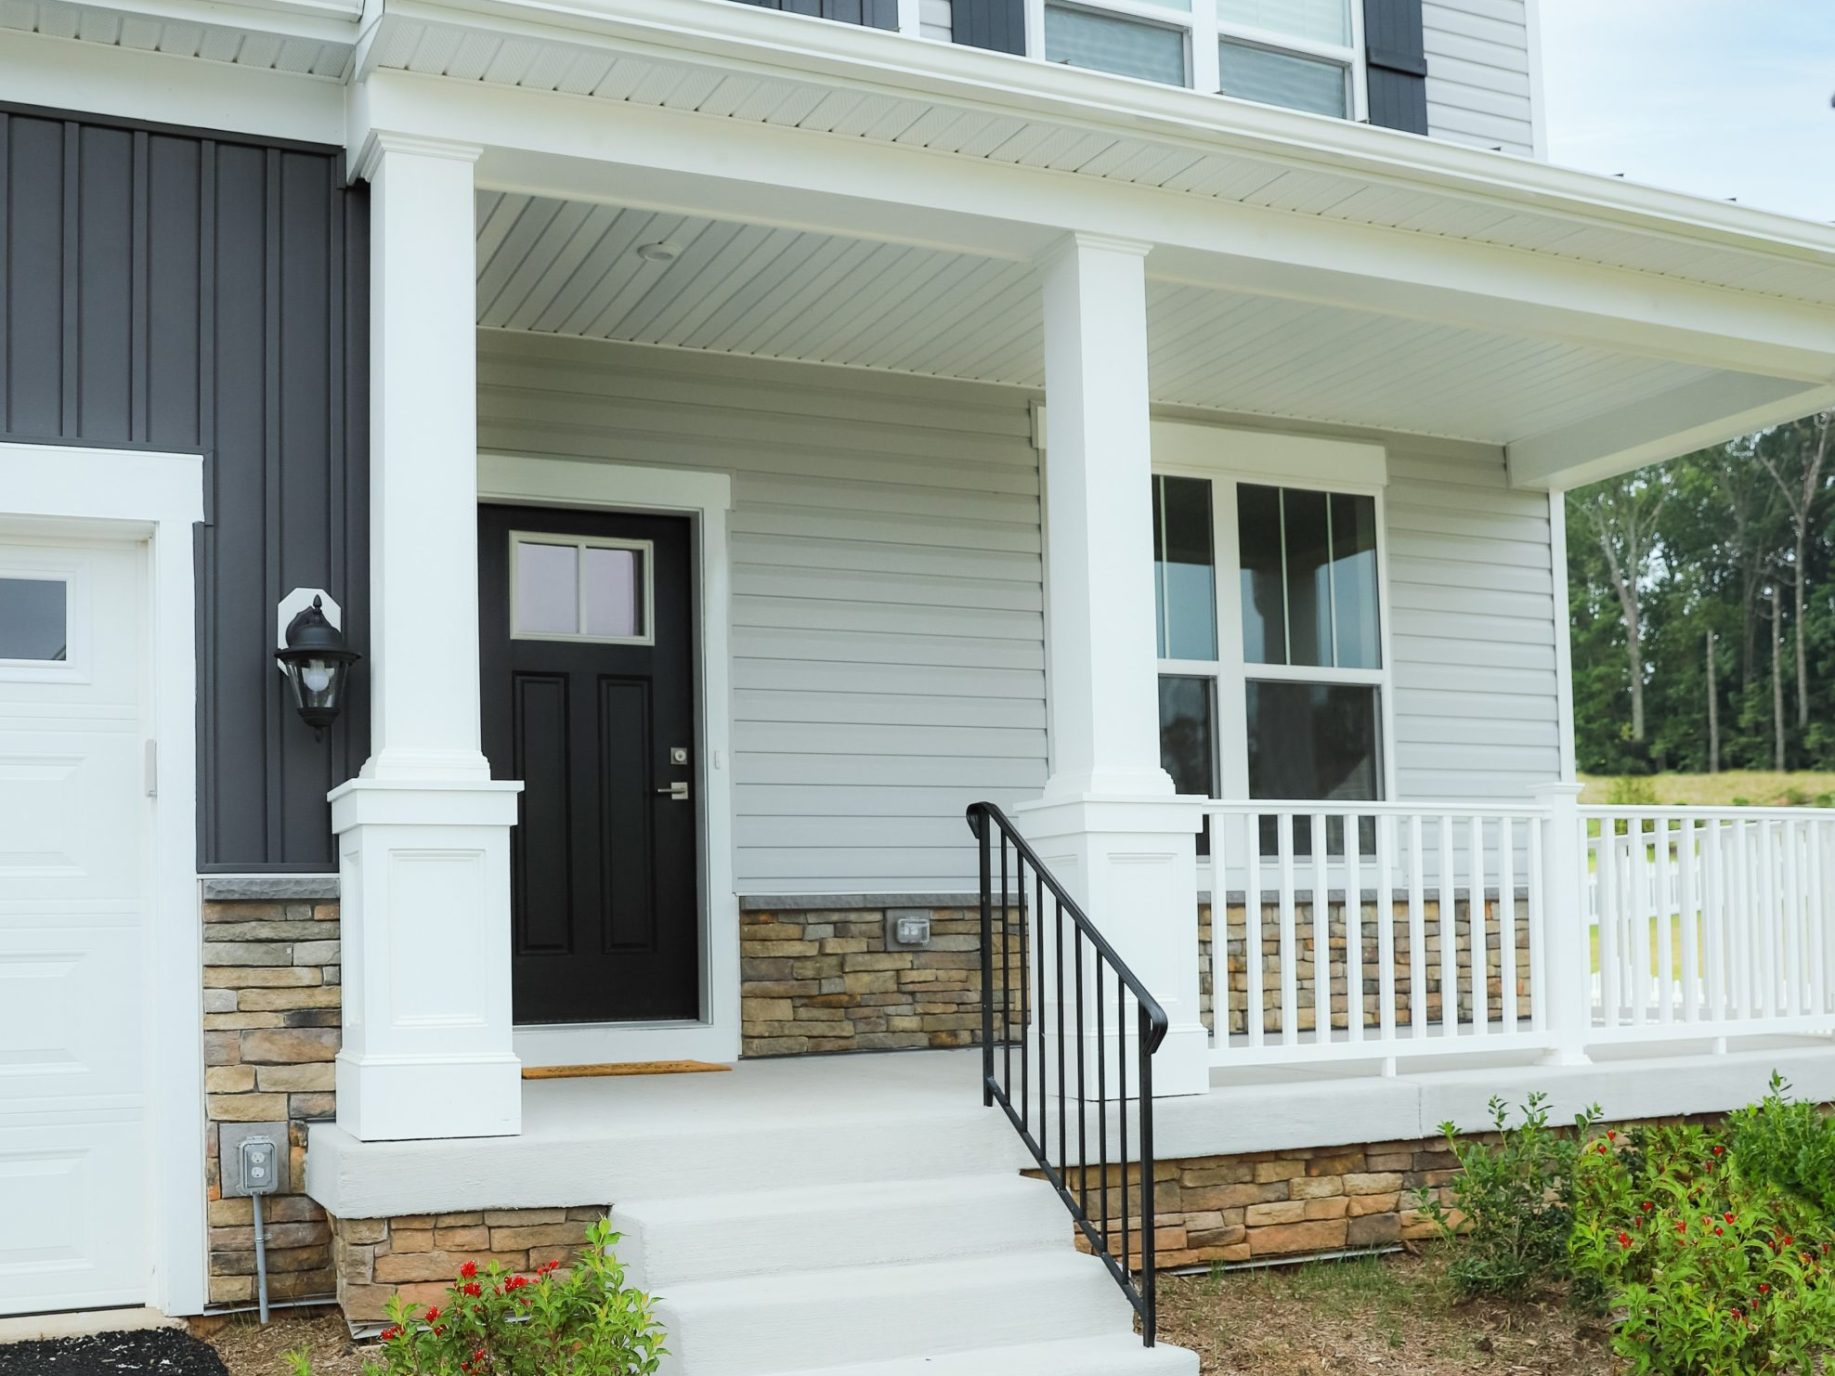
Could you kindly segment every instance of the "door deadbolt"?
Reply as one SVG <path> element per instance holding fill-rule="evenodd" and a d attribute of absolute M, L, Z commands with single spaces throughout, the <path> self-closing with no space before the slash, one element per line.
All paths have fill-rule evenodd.
<path fill-rule="evenodd" d="M 689 752 L 686 746 L 675 746 L 670 748 L 669 754 L 671 764 L 680 766 L 688 764 Z"/>

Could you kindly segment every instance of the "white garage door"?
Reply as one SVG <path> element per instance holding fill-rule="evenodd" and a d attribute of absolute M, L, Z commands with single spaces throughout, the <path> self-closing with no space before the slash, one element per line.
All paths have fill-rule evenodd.
<path fill-rule="evenodd" d="M 145 1303 L 150 1291 L 145 956 L 149 907 L 146 776 L 147 622 L 143 584 L 146 547 L 126 542 L 40 542 L 0 531 L 0 1314 Z"/>

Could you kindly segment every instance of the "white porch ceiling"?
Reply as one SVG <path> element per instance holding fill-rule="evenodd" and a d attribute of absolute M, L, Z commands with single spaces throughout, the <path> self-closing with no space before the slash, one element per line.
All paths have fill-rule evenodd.
<path fill-rule="evenodd" d="M 479 194 L 479 323 L 484 326 L 1037 387 L 1043 380 L 1041 308 L 1029 263 L 781 227 L 511 194 Z M 1371 427 L 1503 444 L 1673 391 L 1710 376 L 1709 369 L 1536 338 L 1466 329 L 1276 297 L 1151 281 L 1149 300 L 1150 378 L 1156 401 L 1219 410 Z M 661 241 L 680 248 L 672 263 L 646 261 L 636 248 Z"/>

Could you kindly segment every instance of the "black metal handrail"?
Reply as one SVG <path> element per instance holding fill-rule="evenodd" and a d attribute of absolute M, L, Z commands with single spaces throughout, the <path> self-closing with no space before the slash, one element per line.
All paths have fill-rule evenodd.
<path fill-rule="evenodd" d="M 980 850 L 981 1000 L 984 1105 L 1000 1105 L 1067 1208 L 1093 1253 L 1103 1261 L 1140 1318 L 1145 1346 L 1156 1343 L 1156 1300 L 1152 1057 L 1167 1033 L 1169 1019 L 1163 1009 L 995 804 L 971 804 L 966 815 Z M 1137 1112 L 1138 1202 L 1130 1208 L 1128 1080 L 1130 1002 L 1134 1006 Z M 1109 1104 L 1116 1105 L 1117 1170 L 1111 1170 Z M 1068 1119 L 1075 1112 L 1076 1175 L 1074 1189 L 1068 1175 L 1072 1132 Z M 1056 1160 L 1051 1152 L 1051 1085 L 1056 1080 Z M 1059 1054 L 1054 1067 L 1047 1054 L 1048 1022 L 1054 1022 Z M 1111 1174 L 1119 1174 L 1118 1208 L 1111 1214 Z M 1093 1005 L 1093 1052 L 1086 1022 L 1086 1003 Z M 1032 1074 L 1035 1039 L 1038 1073 Z"/>

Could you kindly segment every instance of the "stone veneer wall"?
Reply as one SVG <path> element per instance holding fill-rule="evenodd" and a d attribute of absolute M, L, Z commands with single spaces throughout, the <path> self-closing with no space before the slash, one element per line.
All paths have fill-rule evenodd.
<path fill-rule="evenodd" d="M 570 1262 L 579 1252 L 587 1225 L 609 1213 L 609 1205 L 565 1208 L 496 1209 L 375 1219 L 329 1219 L 337 1298 L 347 1319 L 355 1324 L 384 1320 L 387 1302 L 398 1290 L 410 1305 L 422 1307 L 439 1303 L 466 1261 L 484 1268 L 494 1261 L 510 1272 L 528 1272 L 551 1260 Z"/>
<path fill-rule="evenodd" d="M 887 909 L 862 907 L 809 908 L 807 899 L 781 909 L 755 906 L 771 900 L 741 900 L 741 993 L 742 1055 L 752 1057 L 832 1052 L 957 1047 L 980 1043 L 980 909 L 963 906 L 930 907 L 932 941 L 925 949 L 891 949 L 886 942 Z"/>
<path fill-rule="evenodd" d="M 307 1122 L 334 1117 L 334 1059 L 340 1044 L 339 906 L 335 900 L 269 901 L 204 901 L 203 1040 L 206 1065 L 206 1178 L 209 1255 L 208 1301 L 214 1306 L 252 1303 L 256 1294 L 251 1202 L 246 1198 L 222 1198 L 218 1133 L 222 1123 L 285 1122 L 288 1136 L 287 1192 L 265 1201 L 270 1298 L 278 1300 L 330 1297 L 336 1288 L 328 1221 L 322 1210 L 302 1193 Z"/>
<path fill-rule="evenodd" d="M 1269 903 L 1261 912 L 1260 955 L 1263 972 L 1263 1026 L 1265 1033 L 1281 1030 L 1280 907 Z M 1227 944 L 1230 991 L 1230 1033 L 1245 1032 L 1247 918 L 1240 895 L 1227 908 Z M 1295 936 L 1298 1029 L 1309 1032 L 1314 1026 L 1315 949 L 1310 901 L 1295 904 Z M 1367 901 L 1362 918 L 1362 998 L 1365 1028 L 1377 1028 L 1380 1018 L 1379 941 L 1375 901 Z M 1438 903 L 1427 901 L 1423 913 L 1424 996 L 1427 1021 L 1437 1025 L 1442 1013 L 1441 937 Z M 1396 965 L 1396 1020 L 1406 1025 L 1414 1003 L 1407 901 L 1392 903 L 1393 948 Z M 1491 1010 L 1501 1007 L 1502 972 L 1499 900 L 1494 894 L 1485 901 L 1487 998 Z M 1532 986 L 1527 895 L 1518 898 L 1515 921 L 1515 984 L 1521 1015 L 1528 1016 Z M 1455 907 L 1456 961 L 1460 1021 L 1470 1022 L 1472 975 L 1468 901 Z M 1203 1024 L 1215 1032 L 1212 967 L 1212 904 L 1200 904 L 1200 1001 Z M 1328 903 L 1328 977 L 1336 990 L 1345 980 L 1347 941 L 1342 900 Z M 1332 997 L 1332 1027 L 1348 1026 L 1346 997 L 1340 992 Z"/>

